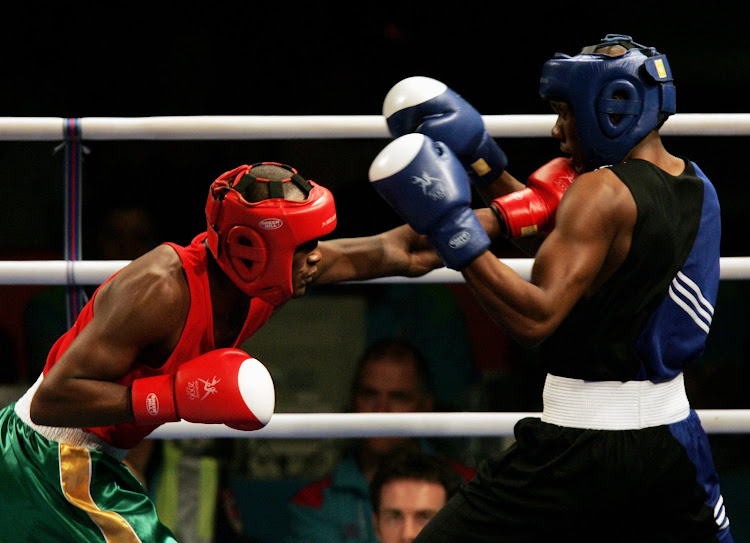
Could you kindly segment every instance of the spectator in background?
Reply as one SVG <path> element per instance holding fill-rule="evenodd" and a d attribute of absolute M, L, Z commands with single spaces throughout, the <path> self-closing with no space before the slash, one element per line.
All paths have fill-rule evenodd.
<path fill-rule="evenodd" d="M 426 523 L 447 501 L 461 484 L 461 479 L 457 472 L 436 456 L 419 451 L 401 451 L 383 460 L 370 485 L 370 495 L 373 511 L 373 522 L 376 535 L 380 543 L 410 543 Z"/>
<path fill-rule="evenodd" d="M 289 543 L 374 543 L 378 541 L 373 523 L 369 486 L 383 459 L 398 450 L 420 450 L 434 455 L 434 448 L 426 440 L 406 437 L 375 437 L 358 440 L 346 450 L 340 462 L 331 474 L 302 488 L 291 500 Z M 359 413 L 392 412 L 390 413 L 432 411 L 434 401 L 428 364 L 420 352 L 409 343 L 400 339 L 386 338 L 371 345 L 359 360 L 352 388 L 352 410 Z M 464 479 L 472 478 L 474 469 L 446 457 L 445 461 Z"/>
<path fill-rule="evenodd" d="M 471 386 L 479 381 L 479 372 L 475 365 L 475 348 L 465 320 L 463 309 L 448 285 L 440 284 L 386 284 L 368 286 L 368 343 L 389 337 L 401 337 L 406 339 L 430 361 L 434 411 L 461 411 L 466 409 L 469 400 L 467 396 Z"/>

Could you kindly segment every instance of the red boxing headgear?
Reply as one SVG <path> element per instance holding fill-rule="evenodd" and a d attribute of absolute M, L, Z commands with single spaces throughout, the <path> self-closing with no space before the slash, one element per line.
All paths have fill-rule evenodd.
<path fill-rule="evenodd" d="M 300 176 L 293 167 L 273 162 L 241 166 L 223 174 L 211 185 L 206 206 L 208 247 L 221 268 L 241 290 L 251 296 L 259 298 L 278 306 L 293 295 L 292 272 L 293 254 L 300 245 L 328 234 L 334 230 L 337 222 L 334 198 L 329 190 Z M 269 183 L 269 199 L 249 203 L 235 187 L 248 174 L 253 181 Z M 259 165 L 274 165 L 289 170 L 290 177 L 279 181 L 271 181 L 253 176 L 250 170 Z M 287 200 L 283 196 L 283 184 L 291 181 L 299 186 L 309 188 L 307 199 L 300 201 Z"/>

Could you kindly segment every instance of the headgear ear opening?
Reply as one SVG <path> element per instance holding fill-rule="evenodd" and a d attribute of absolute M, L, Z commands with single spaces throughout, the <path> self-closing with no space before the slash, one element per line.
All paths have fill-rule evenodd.
<path fill-rule="evenodd" d="M 227 235 L 225 244 L 226 250 L 231 262 L 232 268 L 243 282 L 250 283 L 258 279 L 265 270 L 265 265 L 267 261 L 267 248 L 264 240 L 255 230 L 242 225 L 238 225 L 231 228 Z"/>
<path fill-rule="evenodd" d="M 641 112 L 641 103 L 638 92 L 632 82 L 624 79 L 617 79 L 604 85 L 597 99 L 598 121 L 603 133 L 610 138 L 616 138 L 626 132 Z"/>

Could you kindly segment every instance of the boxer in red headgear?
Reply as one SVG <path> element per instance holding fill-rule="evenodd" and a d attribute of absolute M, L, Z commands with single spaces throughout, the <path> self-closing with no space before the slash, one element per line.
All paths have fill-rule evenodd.
<path fill-rule="evenodd" d="M 132 472 L 120 461 L 161 423 L 180 420 L 227 425 L 242 430 L 256 430 L 268 423 L 274 410 L 275 394 L 272 378 L 264 365 L 239 347 L 269 320 L 275 310 L 291 297 L 301 296 L 309 285 L 393 275 L 418 276 L 441 264 L 431 247 L 409 227 L 400 227 L 375 236 L 319 242 L 337 226 L 334 199 L 327 189 L 303 178 L 292 168 L 274 162 L 231 169 L 211 185 L 206 208 L 208 228 L 185 247 L 165 242 L 130 263 L 100 286 L 82 311 L 73 327 L 53 345 L 42 374 L 18 402 L 0 410 L 0 481 L 0 540 L 29 541 L 44 532 L 47 539 L 85 541 L 117 540 L 174 541 L 174 535 L 158 520 L 153 502 Z"/>
<path fill-rule="evenodd" d="M 331 233 L 336 225 L 336 213 L 333 196 L 328 189 L 301 177 L 294 168 L 276 163 L 259 163 L 251 166 L 243 165 L 222 175 L 211 186 L 206 207 L 208 226 L 207 244 L 218 264 L 242 291 L 252 296 L 256 296 L 276 306 L 293 296 L 293 287 L 291 274 L 293 254 L 298 247 Z M 268 165 L 288 170 L 288 178 L 274 180 L 256 176 L 255 172 Z M 300 201 L 286 200 L 285 193 L 295 190 L 304 194 L 305 199 Z M 265 199 L 249 202 L 244 195 L 253 190 Z"/>

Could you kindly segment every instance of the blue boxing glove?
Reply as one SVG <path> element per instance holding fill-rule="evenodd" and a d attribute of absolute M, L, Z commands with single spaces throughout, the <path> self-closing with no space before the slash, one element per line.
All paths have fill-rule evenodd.
<path fill-rule="evenodd" d="M 433 141 L 430 137 L 417 133 L 410 133 L 396 139 L 387 145 L 375 158 L 369 169 L 369 178 L 374 188 L 407 223 L 418 233 L 425 234 L 445 264 L 452 269 L 460 270 L 490 246 L 490 240 L 470 206 L 471 202 L 471 188 L 464 168 L 453 153 L 444 143 Z"/>
<path fill-rule="evenodd" d="M 384 99 L 383 113 L 391 134 L 396 137 L 412 132 L 418 132 L 428 136 L 434 140 L 444 142 L 458 157 L 473 183 L 478 186 L 484 186 L 490 184 L 506 169 L 508 161 L 506 155 L 495 141 L 487 132 L 481 114 L 464 99 L 441 82 L 431 78 L 420 76 L 414 76 L 401 81 L 391 88 Z"/>

